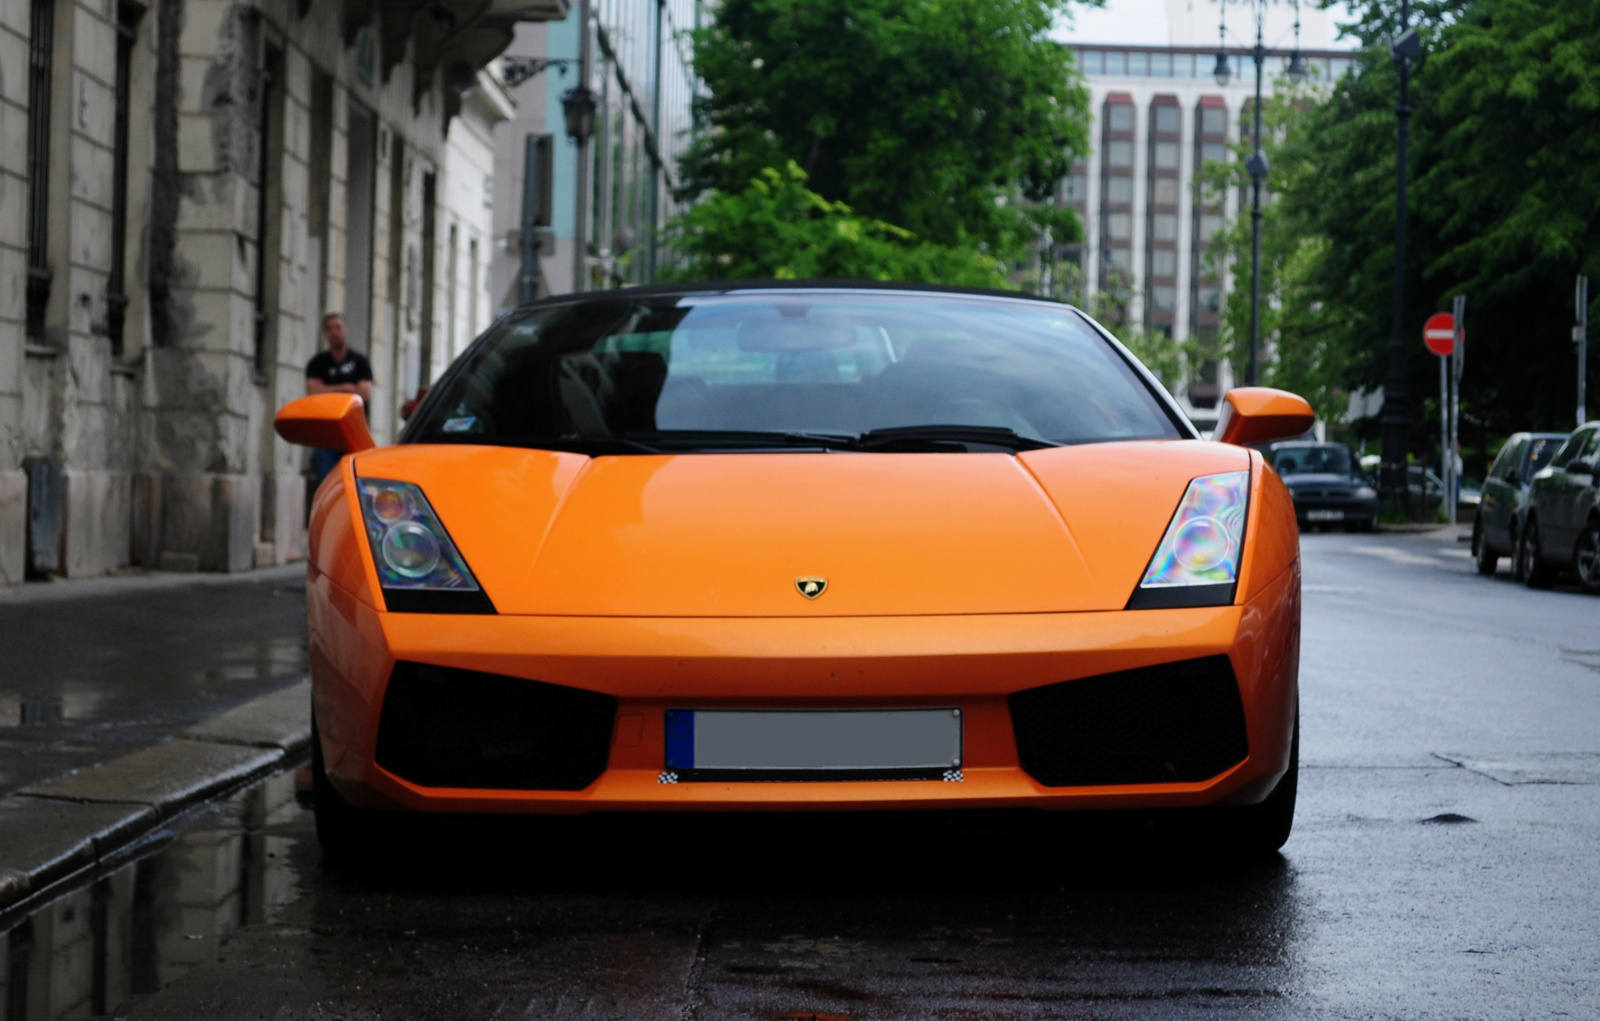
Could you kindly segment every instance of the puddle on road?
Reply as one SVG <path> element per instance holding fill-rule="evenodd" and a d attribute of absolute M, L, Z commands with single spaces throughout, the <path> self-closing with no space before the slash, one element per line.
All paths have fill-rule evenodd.
<path fill-rule="evenodd" d="M 106 707 L 107 701 L 115 696 L 123 679 L 119 674 L 117 682 L 109 685 L 100 680 L 69 679 L 52 686 L 60 689 L 50 693 L 22 690 L 0 690 L 0 728 L 40 727 L 89 721 L 115 709 Z M 181 673 L 182 681 L 203 687 L 208 682 L 229 682 L 263 680 L 296 676 L 309 670 L 307 642 L 297 634 L 225 646 L 207 655 L 205 665 L 192 668 Z"/>
<path fill-rule="evenodd" d="M 0 1007 L 7 1021 L 53 1021 L 107 1014 L 138 995 L 155 992 L 196 968 L 218 960 L 225 937 L 242 926 L 262 922 L 295 897 L 300 882 L 288 859 L 295 839 L 275 832 L 302 815 L 295 797 L 295 771 L 275 775 L 182 821 L 180 830 L 163 845 L 13 922 L 4 935 L 5 960 L 0 968 Z"/>

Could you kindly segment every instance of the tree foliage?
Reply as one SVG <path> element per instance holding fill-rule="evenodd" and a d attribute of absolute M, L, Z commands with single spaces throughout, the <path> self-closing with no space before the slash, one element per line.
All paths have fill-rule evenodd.
<path fill-rule="evenodd" d="M 971 249 L 920 242 L 909 230 L 857 214 L 846 204 L 827 200 L 807 187 L 807 175 L 791 160 L 784 171 L 765 167 L 738 192 L 713 191 L 667 226 L 666 239 L 680 260 L 668 276 L 688 280 L 756 279 L 860 279 L 945 283 L 1000 288 L 1007 284 L 1000 261 Z"/>
<path fill-rule="evenodd" d="M 1421 345 L 1421 322 L 1460 294 L 1467 295 L 1467 355 L 1462 410 L 1500 434 L 1523 428 L 1570 428 L 1576 385 L 1571 331 L 1574 275 L 1600 275 L 1600 107 L 1600 0 L 1442 0 L 1412 6 L 1428 52 L 1414 66 L 1405 308 L 1401 321 L 1407 360 L 1413 449 L 1427 450 L 1436 418 L 1437 362 Z M 1398 27 L 1397 2 L 1374 0 L 1360 7 L 1355 33 L 1365 45 L 1357 65 L 1319 101 L 1290 96 L 1266 105 L 1273 200 L 1267 207 L 1263 235 L 1263 334 L 1275 352 L 1263 380 L 1307 390 L 1327 416 L 1349 388 L 1381 389 L 1387 372 L 1393 311 L 1397 70 L 1386 43 Z M 1248 318 L 1248 221 L 1224 237 L 1220 250 L 1243 285 L 1230 296 L 1225 334 L 1235 365 L 1242 368 Z M 1248 181 L 1236 160 L 1223 172 L 1235 187 Z"/>
<path fill-rule="evenodd" d="M 695 68 L 707 88 L 695 104 L 702 130 L 685 158 L 683 197 L 692 198 L 710 190 L 736 194 L 763 170 L 795 161 L 824 200 L 846 203 L 863 216 L 905 228 L 926 241 L 945 246 L 983 246 L 996 254 L 1012 254 L 1037 234 L 1039 217 L 1049 217 L 1057 240 L 1077 237 L 1078 226 L 1070 211 L 1030 207 L 1023 201 L 1047 196 L 1087 147 L 1087 94 L 1074 70 L 1069 51 L 1046 37 L 1068 0 L 724 0 L 710 26 L 695 32 Z"/>

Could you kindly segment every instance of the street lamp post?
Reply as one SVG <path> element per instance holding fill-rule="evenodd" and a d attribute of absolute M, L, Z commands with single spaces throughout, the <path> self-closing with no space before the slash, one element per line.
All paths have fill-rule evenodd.
<path fill-rule="evenodd" d="M 1409 103 L 1409 62 L 1421 55 L 1421 42 L 1415 30 L 1409 27 L 1410 2 L 1402 0 L 1400 11 L 1400 32 L 1391 45 L 1392 54 L 1398 65 L 1399 97 L 1395 110 L 1397 117 L 1397 152 L 1395 249 L 1392 324 L 1382 420 L 1382 456 L 1385 484 L 1391 499 L 1398 496 L 1408 518 L 1410 514 L 1410 496 L 1406 470 L 1408 434 L 1406 348 L 1403 330 L 1405 310 L 1405 261 L 1409 132 L 1409 120 L 1413 111 Z"/>
<path fill-rule="evenodd" d="M 1252 186 L 1252 232 L 1250 342 L 1246 379 L 1247 385 L 1258 386 L 1260 373 L 1260 344 L 1262 196 L 1263 186 L 1269 172 L 1269 163 L 1262 143 L 1262 114 L 1264 71 L 1266 52 L 1264 41 L 1265 16 L 1268 0 L 1249 0 L 1255 16 L 1256 38 L 1252 53 L 1255 69 L 1255 88 L 1253 108 L 1253 151 L 1246 163 Z M 1222 0 L 1222 18 L 1219 22 L 1219 45 L 1214 72 L 1217 83 L 1225 87 L 1233 76 L 1227 51 L 1225 22 L 1226 0 Z M 1308 73 L 1299 46 L 1299 5 L 1295 3 L 1295 46 L 1287 74 L 1297 82 L 1304 80 Z"/>
<path fill-rule="evenodd" d="M 1255 94 L 1253 108 L 1253 152 L 1246 164 L 1252 184 L 1252 284 L 1250 318 L 1250 347 L 1247 374 L 1247 384 L 1254 387 L 1259 383 L 1260 336 L 1261 239 L 1262 217 L 1261 199 L 1263 183 L 1268 173 L 1268 162 L 1262 146 L 1262 95 L 1265 56 L 1264 31 L 1265 0 L 1257 0 L 1255 6 L 1257 34 L 1253 53 L 1255 68 Z"/>

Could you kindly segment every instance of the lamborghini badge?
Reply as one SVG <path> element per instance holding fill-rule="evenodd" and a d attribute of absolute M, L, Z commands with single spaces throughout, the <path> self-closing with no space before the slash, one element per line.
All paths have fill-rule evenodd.
<path fill-rule="evenodd" d="M 814 600 L 821 596 L 827 588 L 828 582 L 826 578 L 818 577 L 800 577 L 795 580 L 796 588 L 801 595 L 809 600 Z"/>

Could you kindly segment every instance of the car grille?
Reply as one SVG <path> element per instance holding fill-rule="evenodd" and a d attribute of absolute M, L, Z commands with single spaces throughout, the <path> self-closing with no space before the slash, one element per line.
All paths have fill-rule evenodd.
<path fill-rule="evenodd" d="M 427 787 L 545 790 L 582 790 L 606 769 L 616 703 L 610 696 L 557 685 L 485 673 L 403 662 L 396 664 L 382 707 L 376 750 L 376 763 L 407 781 Z"/>
<path fill-rule="evenodd" d="M 1054 787 L 1204 781 L 1246 758 L 1248 746 L 1243 707 L 1233 670 L 1227 656 L 1216 656 L 1090 677 L 1019 692 L 1010 696 L 1010 709 L 1022 768 L 1039 783 Z"/>

